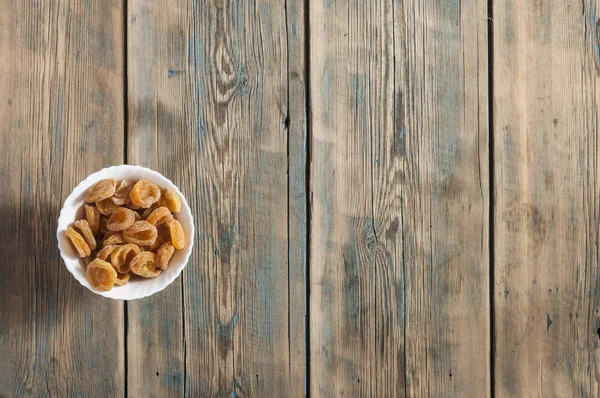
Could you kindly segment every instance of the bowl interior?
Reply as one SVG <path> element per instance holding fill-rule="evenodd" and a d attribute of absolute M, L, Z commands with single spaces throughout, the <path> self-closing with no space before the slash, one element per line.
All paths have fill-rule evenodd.
<path fill-rule="evenodd" d="M 193 246 L 194 227 L 193 218 L 188 203 L 178 188 L 168 179 L 159 173 L 143 167 L 128 165 L 121 165 L 103 169 L 91 175 L 81 182 L 66 199 L 60 214 L 58 223 L 57 236 L 60 253 L 67 268 L 80 283 L 95 293 L 109 298 L 130 300 L 148 296 L 163 289 L 179 275 L 187 263 Z M 119 287 L 115 286 L 111 291 L 105 292 L 94 289 L 86 278 L 86 266 L 82 259 L 78 258 L 75 250 L 64 233 L 72 223 L 78 219 L 84 218 L 84 195 L 87 189 L 97 182 L 105 178 L 123 179 L 134 181 L 145 179 L 156 184 L 162 189 L 168 188 L 176 192 L 180 197 L 182 204 L 182 208 L 180 212 L 173 215 L 179 221 L 184 229 L 186 244 L 182 250 L 177 250 L 170 261 L 169 268 L 154 279 L 132 278 L 127 285 Z"/>

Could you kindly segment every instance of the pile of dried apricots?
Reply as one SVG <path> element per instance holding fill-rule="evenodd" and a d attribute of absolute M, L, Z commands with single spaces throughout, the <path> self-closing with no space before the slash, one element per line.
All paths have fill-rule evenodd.
<path fill-rule="evenodd" d="M 162 190 L 155 184 L 146 180 L 140 180 L 135 183 L 125 180 L 104 179 L 92 186 L 85 194 L 85 219 L 76 220 L 66 233 L 81 259 L 84 258 L 87 264 L 87 278 L 96 290 L 109 291 L 116 285 L 121 286 L 127 284 L 132 273 L 145 278 L 154 278 L 168 268 L 170 260 L 176 250 L 182 249 L 185 244 L 184 232 L 181 225 L 172 215 L 181 210 L 181 202 L 179 196 L 173 191 L 168 189 Z"/>

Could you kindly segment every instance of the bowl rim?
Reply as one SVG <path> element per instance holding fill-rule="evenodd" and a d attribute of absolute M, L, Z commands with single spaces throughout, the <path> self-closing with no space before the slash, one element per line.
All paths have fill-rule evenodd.
<path fill-rule="evenodd" d="M 160 173 L 149 168 L 137 165 L 122 164 L 103 168 L 90 174 L 78 184 L 73 189 L 69 195 L 63 201 L 57 222 L 56 233 L 57 243 L 61 258 L 64 265 L 72 276 L 83 286 L 94 293 L 109 299 L 130 301 L 150 296 L 164 289 L 180 276 L 184 269 L 187 265 L 193 249 L 195 232 L 194 227 L 194 219 L 193 214 L 185 196 L 180 190 L 178 186 L 169 179 Z M 161 279 L 162 283 L 153 285 L 152 289 L 142 289 L 138 291 L 141 294 L 128 296 L 123 293 L 119 294 L 118 289 L 113 289 L 109 291 L 102 291 L 94 289 L 90 284 L 85 275 L 83 277 L 75 273 L 71 268 L 69 264 L 72 260 L 63 252 L 61 234 L 65 230 L 60 227 L 66 223 L 71 224 L 76 220 L 67 220 L 67 211 L 65 204 L 73 201 L 95 182 L 99 181 L 98 174 L 105 174 L 107 178 L 111 178 L 109 174 L 113 174 L 120 169 L 126 169 L 141 170 L 169 183 L 175 190 L 182 200 L 182 210 L 186 209 L 189 214 L 191 230 L 189 235 L 193 238 L 186 244 L 186 248 L 183 250 L 182 265 L 178 271 L 165 278 Z M 80 264 L 82 259 L 77 259 Z"/>

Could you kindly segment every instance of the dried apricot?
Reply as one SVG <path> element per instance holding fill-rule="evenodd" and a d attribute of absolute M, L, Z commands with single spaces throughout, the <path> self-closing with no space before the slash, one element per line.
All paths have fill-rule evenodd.
<path fill-rule="evenodd" d="M 139 180 L 133 187 L 130 192 L 130 197 L 133 204 L 140 207 L 145 208 L 149 207 L 160 199 L 161 192 L 158 186 L 155 184 L 146 180 Z"/>
<path fill-rule="evenodd" d="M 79 234 L 76 230 L 70 227 L 66 230 L 65 234 L 70 240 L 72 244 L 75 248 L 80 258 L 83 258 L 91 255 L 91 250 L 82 235 Z"/>
<path fill-rule="evenodd" d="M 146 220 L 149 215 L 151 214 L 154 209 L 151 207 L 146 209 L 142 212 L 141 217 L 142 219 Z"/>
<path fill-rule="evenodd" d="M 117 248 L 112 254 L 111 259 L 111 263 L 114 268 L 117 272 L 121 274 L 125 274 L 129 272 L 130 263 L 133 257 L 134 257 L 141 252 L 140 248 L 133 244 L 127 244 Z"/>
<path fill-rule="evenodd" d="M 158 226 L 157 228 L 159 236 L 162 236 L 164 239 L 164 241 L 170 241 L 170 234 L 165 224 Z"/>
<path fill-rule="evenodd" d="M 108 217 L 102 216 L 101 215 L 99 226 L 98 235 L 103 237 L 109 232 L 107 228 Z"/>
<path fill-rule="evenodd" d="M 147 273 L 143 275 L 142 276 L 146 278 L 154 278 L 158 277 L 161 273 L 163 271 L 159 268 L 157 266 L 154 270 Z"/>
<path fill-rule="evenodd" d="M 131 272 L 138 275 L 148 278 L 154 278 L 160 274 L 161 270 L 156 267 L 156 254 L 149 252 L 145 251 L 138 254 L 131 260 L 130 265 Z"/>
<path fill-rule="evenodd" d="M 140 208 L 140 207 L 133 204 L 133 203 L 130 202 L 125 205 L 125 206 L 130 209 L 135 210 L 141 209 Z"/>
<path fill-rule="evenodd" d="M 111 215 L 109 219 L 107 224 L 107 228 L 111 231 L 121 231 L 126 229 L 130 227 L 135 221 L 135 211 L 122 207 L 115 210 Z"/>
<path fill-rule="evenodd" d="M 87 244 L 92 251 L 96 249 L 96 241 L 93 233 L 87 221 L 82 219 L 83 220 L 78 220 L 74 222 L 74 226 L 78 229 L 85 240 Z"/>
<path fill-rule="evenodd" d="M 103 242 L 103 246 L 114 245 L 118 245 L 125 244 L 127 243 L 124 238 L 122 233 L 115 233 L 105 238 Z"/>
<path fill-rule="evenodd" d="M 157 236 L 157 237 L 153 245 L 143 247 L 145 248 L 144 251 L 147 251 L 156 252 L 161 246 L 165 241 L 165 240 L 162 236 L 158 235 Z"/>
<path fill-rule="evenodd" d="M 117 183 L 115 192 L 111 198 L 114 203 L 120 206 L 125 205 L 130 202 L 129 194 L 134 185 L 131 181 L 123 180 Z"/>
<path fill-rule="evenodd" d="M 123 180 L 105 179 L 93 185 L 83 196 L 87 203 L 95 202 L 95 206 L 84 204 L 85 219 L 79 220 L 66 230 L 66 234 L 77 251 L 78 255 L 88 267 L 87 275 L 93 287 L 99 290 L 110 290 L 114 286 L 121 286 L 128 283 L 132 273 L 148 278 L 157 277 L 162 271 L 167 269 L 175 251 L 185 246 L 185 235 L 182 225 L 174 219 L 173 212 L 179 212 L 182 206 L 180 195 L 171 189 L 162 190 L 155 184 L 146 180 L 133 181 Z"/>
<path fill-rule="evenodd" d="M 116 187 L 114 179 L 105 179 L 98 182 L 88 189 L 84 196 L 85 201 L 89 203 L 101 201 L 110 198 L 115 192 Z"/>
<path fill-rule="evenodd" d="M 169 189 L 165 189 L 162 193 L 161 197 L 159 201 L 159 205 L 167 207 L 171 212 L 179 212 L 181 209 L 181 201 L 177 193 Z"/>
<path fill-rule="evenodd" d="M 114 285 L 117 278 L 117 273 L 109 263 L 97 258 L 88 265 L 87 270 L 87 277 L 89 281 L 94 288 L 98 290 L 107 291 L 111 290 Z"/>
<path fill-rule="evenodd" d="M 96 207 L 85 204 L 84 207 L 85 212 L 87 221 L 91 230 L 94 235 L 97 234 L 100 224 L 100 219 L 101 215 Z"/>
<path fill-rule="evenodd" d="M 158 249 L 157 256 L 157 260 L 159 268 L 163 270 L 167 269 L 171 258 L 175 252 L 175 248 L 171 242 L 166 242 Z"/>
<path fill-rule="evenodd" d="M 124 239 L 129 243 L 135 244 L 139 246 L 151 246 L 155 241 L 157 237 L 157 229 L 151 224 L 146 221 L 135 221 L 133 225 L 124 231 L 123 234 Z"/>
<path fill-rule="evenodd" d="M 120 286 L 126 285 L 129 281 L 130 278 L 130 274 L 128 273 L 126 274 L 118 274 L 115 283 L 115 285 Z"/>
<path fill-rule="evenodd" d="M 119 206 L 115 204 L 112 200 L 108 199 L 104 199 L 104 200 L 96 202 L 96 205 L 100 213 L 104 215 L 109 215 L 119 208 Z"/>
<path fill-rule="evenodd" d="M 169 231 L 170 235 L 171 241 L 175 248 L 179 250 L 185 246 L 185 238 L 183 229 L 178 220 L 172 220 L 165 223 L 166 226 Z"/>
<path fill-rule="evenodd" d="M 167 207 L 159 207 L 153 211 L 146 219 L 149 223 L 156 226 L 164 224 L 165 222 L 173 220 L 173 216 Z"/>
<path fill-rule="evenodd" d="M 97 254 L 97 258 L 98 258 L 105 261 L 110 260 L 110 257 L 115 250 L 120 247 L 122 246 L 117 244 L 112 244 L 110 245 L 105 245 Z"/>

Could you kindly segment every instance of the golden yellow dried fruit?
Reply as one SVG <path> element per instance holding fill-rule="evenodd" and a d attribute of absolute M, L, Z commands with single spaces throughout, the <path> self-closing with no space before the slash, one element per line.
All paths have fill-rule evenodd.
<path fill-rule="evenodd" d="M 106 245 L 98 252 L 96 257 L 104 261 L 110 261 L 110 257 L 115 250 L 120 247 L 122 246 L 117 244 L 116 244 L 112 244 L 110 245 Z"/>
<path fill-rule="evenodd" d="M 133 225 L 124 231 L 123 234 L 124 239 L 129 243 L 135 244 L 139 246 L 149 246 L 153 245 L 156 239 L 157 235 L 157 229 L 151 224 L 146 221 L 135 221 Z"/>
<path fill-rule="evenodd" d="M 133 203 L 130 202 L 125 205 L 125 206 L 130 209 L 135 210 L 141 209 L 140 208 L 140 207 L 133 204 Z"/>
<path fill-rule="evenodd" d="M 109 263 L 97 258 L 88 265 L 86 273 L 88 279 L 91 284 L 95 289 L 103 291 L 107 291 L 111 290 L 114 285 L 117 278 L 117 273 Z"/>
<path fill-rule="evenodd" d="M 164 224 L 165 222 L 173 220 L 173 216 L 167 207 L 158 207 L 145 219 L 151 224 L 157 226 Z"/>
<path fill-rule="evenodd" d="M 142 208 L 147 208 L 158 201 L 160 197 L 161 193 L 159 187 L 155 184 L 149 181 L 145 180 L 139 180 L 130 191 L 130 197 L 133 204 Z"/>
<path fill-rule="evenodd" d="M 114 203 L 120 206 L 125 205 L 131 201 L 129 196 L 130 192 L 134 185 L 131 181 L 123 180 L 119 182 L 118 181 L 115 192 L 111 198 Z"/>
<path fill-rule="evenodd" d="M 167 269 L 170 261 L 175 251 L 174 245 L 170 242 L 166 242 L 158 249 L 157 256 L 158 267 L 163 270 Z"/>
<path fill-rule="evenodd" d="M 79 234 L 76 230 L 70 227 L 66 230 L 65 234 L 70 240 L 72 244 L 76 250 L 80 258 L 84 258 L 91 255 L 91 250 L 82 235 Z"/>
<path fill-rule="evenodd" d="M 93 233 L 87 221 L 82 219 L 83 220 L 78 220 L 74 222 L 74 226 L 78 229 L 85 240 L 87 244 L 92 251 L 96 249 L 96 241 Z"/>
<path fill-rule="evenodd" d="M 102 216 L 101 216 L 99 225 L 98 234 L 99 237 L 103 237 L 109 232 L 107 228 L 108 217 Z"/>
<path fill-rule="evenodd" d="M 183 249 L 185 245 L 185 237 L 183 229 L 178 220 L 172 220 L 165 223 L 166 226 L 169 231 L 171 241 L 175 248 L 179 250 Z"/>
<path fill-rule="evenodd" d="M 112 254 L 111 259 L 111 263 L 114 268 L 117 272 L 121 274 L 125 274 L 129 272 L 130 264 L 131 260 L 138 254 L 141 252 L 140 248 L 133 244 L 127 244 L 117 248 Z"/>
<path fill-rule="evenodd" d="M 138 254 L 131 260 L 130 265 L 131 272 L 137 275 L 148 278 L 153 278 L 159 275 L 162 271 L 157 267 L 156 260 L 156 254 L 149 252 L 145 251 Z"/>
<path fill-rule="evenodd" d="M 122 231 L 132 226 L 135 221 L 135 216 L 134 211 L 123 207 L 120 207 L 113 212 L 110 217 L 108 221 L 107 226 L 108 230 L 113 231 Z"/>
<path fill-rule="evenodd" d="M 142 212 L 141 217 L 142 219 L 146 220 L 149 215 L 151 214 L 154 209 L 151 207 L 146 209 Z"/>
<path fill-rule="evenodd" d="M 73 225 L 79 232 L 70 226 L 65 235 L 70 239 L 78 254 L 88 266 L 87 275 L 93 287 L 99 290 L 109 291 L 114 286 L 121 286 L 129 283 L 131 272 L 146 278 L 154 278 L 167 269 L 176 250 L 185 247 L 185 234 L 182 226 L 173 216 L 172 212 L 179 212 L 181 208 L 181 198 L 175 191 L 167 189 L 163 191 L 155 184 L 146 180 L 134 182 L 124 180 L 116 182 L 113 178 L 97 182 L 84 195 L 86 202 L 95 202 L 95 206 L 84 204 L 85 219 L 76 221 Z M 102 242 L 102 249 L 96 252 L 96 248 Z"/>
<path fill-rule="evenodd" d="M 130 278 L 130 274 L 128 273 L 126 274 L 118 274 L 115 283 L 115 285 L 120 286 L 126 285 L 129 282 Z"/>
<path fill-rule="evenodd" d="M 98 182 L 88 189 L 84 196 L 85 201 L 89 203 L 101 201 L 110 198 L 115 192 L 116 187 L 114 179 L 105 179 Z"/>
<path fill-rule="evenodd" d="M 100 213 L 96 207 L 85 204 L 84 207 L 86 219 L 93 234 L 96 235 L 98 232 L 100 224 L 100 217 L 101 217 Z"/>
<path fill-rule="evenodd" d="M 112 200 L 108 199 L 104 199 L 104 200 L 96 202 L 96 206 L 99 212 L 103 214 L 104 215 L 109 215 L 119 208 L 119 206 L 115 204 Z"/>
<path fill-rule="evenodd" d="M 162 236 L 158 235 L 154 243 L 155 244 L 149 246 L 145 246 L 142 251 L 147 251 L 156 252 L 165 241 L 165 240 Z"/>
<path fill-rule="evenodd" d="M 159 201 L 159 205 L 167 207 L 171 212 L 179 212 L 181 209 L 181 201 L 179 195 L 174 191 L 169 189 L 165 189 L 162 193 L 161 197 Z"/>
<path fill-rule="evenodd" d="M 164 224 L 157 227 L 158 233 L 158 235 L 163 237 L 164 239 L 164 241 L 170 241 L 170 234 L 165 224 Z"/>
<path fill-rule="evenodd" d="M 121 232 L 118 233 L 115 233 L 111 235 L 106 237 L 103 242 L 103 246 L 114 245 L 120 245 L 125 244 L 127 243 L 124 238 Z"/>

